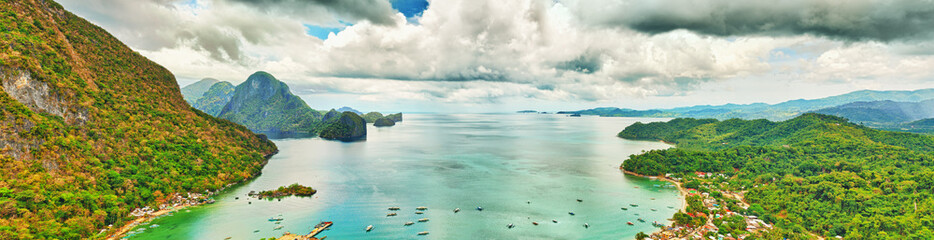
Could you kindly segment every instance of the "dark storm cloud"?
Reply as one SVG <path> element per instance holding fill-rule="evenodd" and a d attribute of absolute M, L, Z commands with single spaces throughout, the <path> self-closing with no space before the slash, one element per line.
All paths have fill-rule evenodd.
<path fill-rule="evenodd" d="M 230 0 L 230 2 L 240 3 L 257 8 L 264 11 L 278 12 L 298 16 L 310 14 L 316 12 L 319 8 L 324 8 L 336 15 L 347 17 L 356 20 L 367 20 L 376 24 L 387 25 L 391 25 L 395 23 L 392 17 L 395 13 L 389 1 L 385 0 Z"/>
<path fill-rule="evenodd" d="M 852 0 L 848 1 L 830 0 L 743 1 L 726 0 L 671 0 L 649 2 L 639 1 L 620 4 L 614 13 L 594 20 L 611 25 L 622 25 L 638 31 L 653 34 L 666 32 L 678 29 L 684 29 L 704 34 L 720 36 L 751 35 L 767 35 L 772 36 L 810 34 L 848 41 L 878 40 L 886 42 L 900 40 L 919 40 L 930 37 L 934 31 L 934 1 L 928 0 Z"/>

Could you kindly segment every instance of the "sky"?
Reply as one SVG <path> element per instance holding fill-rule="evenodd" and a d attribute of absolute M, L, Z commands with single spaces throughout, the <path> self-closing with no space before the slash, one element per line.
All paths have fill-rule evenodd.
<path fill-rule="evenodd" d="M 546 111 L 571 110 L 607 106 L 640 109 L 663 108 L 707 104 L 779 102 L 796 99 L 812 99 L 866 89 L 885 90 L 910 90 L 934 87 L 934 0 L 794 0 L 772 1 L 691 0 L 297 0 L 58 0 L 66 9 L 106 29 L 130 47 L 173 72 L 181 86 L 209 77 L 239 84 L 255 71 L 267 71 L 286 83 L 313 108 L 326 109 L 350 106 L 365 111 L 441 112 L 507 112 L 526 109 Z"/>

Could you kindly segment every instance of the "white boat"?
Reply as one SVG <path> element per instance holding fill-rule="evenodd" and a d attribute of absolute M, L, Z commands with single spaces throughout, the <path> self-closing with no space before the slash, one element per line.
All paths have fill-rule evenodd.
<path fill-rule="evenodd" d="M 457 213 L 461 210 L 459 208 L 455 208 L 454 211 L 454 213 Z"/>
<path fill-rule="evenodd" d="M 278 230 L 283 228 L 283 226 L 281 225 L 278 226 L 274 228 L 274 230 Z"/>
<path fill-rule="evenodd" d="M 422 231 L 424 232 L 419 232 L 418 235 L 427 235 L 430 233 L 427 231 Z"/>
<path fill-rule="evenodd" d="M 552 219 L 553 224 L 554 223 L 558 223 L 558 221 L 554 219 Z"/>
<path fill-rule="evenodd" d="M 421 218 L 423 219 L 419 219 L 418 222 L 425 222 L 429 221 L 429 218 Z"/>
<path fill-rule="evenodd" d="M 372 230 L 374 228 L 372 227 L 374 226 L 370 225 L 366 227 L 366 231 L 368 232 Z"/>
<path fill-rule="evenodd" d="M 396 213 L 392 212 L 394 213 L 389 213 L 388 212 L 387 217 L 392 216 L 397 216 L 397 213 Z"/>
<path fill-rule="evenodd" d="M 426 210 L 429 208 L 422 206 L 418 207 L 417 206 L 416 210 Z"/>

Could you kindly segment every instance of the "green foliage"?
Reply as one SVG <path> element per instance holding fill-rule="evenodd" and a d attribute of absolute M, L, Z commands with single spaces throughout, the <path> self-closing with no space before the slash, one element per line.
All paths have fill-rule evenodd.
<path fill-rule="evenodd" d="M 374 126 L 394 126 L 395 124 L 395 122 L 389 118 L 387 117 L 377 119 L 374 123 Z"/>
<path fill-rule="evenodd" d="M 316 190 L 310 187 L 303 186 L 296 183 L 288 186 L 282 186 L 275 190 L 266 191 L 262 191 L 256 195 L 257 197 L 270 199 L 273 198 L 281 198 L 289 196 L 298 196 L 305 197 L 310 196 L 316 193 Z"/>
<path fill-rule="evenodd" d="M 362 116 L 367 123 L 375 123 L 376 120 L 384 117 L 383 114 L 382 114 L 378 112 L 371 112 L 367 113 Z"/>
<path fill-rule="evenodd" d="M 203 96 L 197 99 L 191 106 L 213 116 L 217 116 L 230 100 L 233 96 L 235 88 L 230 82 L 217 82 L 210 87 L 207 91 L 203 93 Z"/>
<path fill-rule="evenodd" d="M 11 74 L 19 71 L 28 73 L 31 80 L 49 86 L 49 98 L 69 110 L 61 116 L 35 110 L 17 101 L 5 91 L 0 92 L 0 140 L 11 147 L 0 156 L 0 239 L 71 239 L 100 238 L 99 231 L 109 225 L 119 226 L 126 222 L 132 209 L 145 206 L 158 206 L 174 193 L 203 192 L 241 181 L 258 173 L 267 155 L 277 151 L 272 143 L 259 138 L 242 126 L 192 110 L 183 99 L 172 73 L 128 48 L 102 29 L 66 11 L 52 1 L 0 1 L 0 74 Z"/>
<path fill-rule="evenodd" d="M 366 124 L 363 118 L 355 113 L 347 111 L 341 114 L 339 118 L 331 120 L 331 122 L 327 123 L 320 133 L 319 135 L 321 138 L 348 141 L 356 140 L 366 136 Z"/>
<path fill-rule="evenodd" d="M 206 78 L 181 88 L 181 92 L 183 97 L 185 101 L 194 106 L 195 102 L 200 98 L 214 85 L 221 81 L 214 79 L 210 78 Z"/>
<path fill-rule="evenodd" d="M 321 126 L 322 115 L 317 111 L 311 108 L 300 98 L 292 94 L 286 84 L 278 80 L 270 74 L 265 72 L 255 72 L 246 81 L 235 88 L 234 93 L 230 100 L 217 116 L 241 124 L 256 132 L 276 132 L 287 133 L 292 132 L 315 133 Z"/>
<path fill-rule="evenodd" d="M 668 173 L 690 173 L 696 171 L 723 173 L 736 177 L 716 180 L 727 183 L 735 191 L 747 191 L 744 199 L 752 205 L 746 211 L 780 227 L 774 234 L 784 236 L 806 236 L 805 231 L 831 237 L 839 235 L 849 239 L 885 239 L 894 236 L 912 236 L 916 239 L 929 239 L 934 228 L 934 158 L 934 138 L 922 135 L 881 131 L 850 123 L 843 118 L 817 114 L 806 114 L 783 122 L 729 120 L 720 122 L 712 120 L 700 124 L 695 120 L 676 119 L 667 124 L 635 124 L 619 134 L 627 138 L 660 140 L 676 144 L 678 148 L 652 151 L 632 156 L 622 164 L 624 169 L 645 175 L 658 175 Z M 742 227 L 735 221 L 728 219 L 720 223 L 729 232 Z"/>

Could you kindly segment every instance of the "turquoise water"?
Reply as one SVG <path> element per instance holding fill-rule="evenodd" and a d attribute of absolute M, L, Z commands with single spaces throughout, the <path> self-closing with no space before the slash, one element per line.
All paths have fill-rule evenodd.
<path fill-rule="evenodd" d="M 657 121 L 662 119 L 575 117 L 533 114 L 468 114 L 446 115 L 410 114 L 397 126 L 385 128 L 369 127 L 367 141 L 347 143 L 312 138 L 275 140 L 281 152 L 271 158 L 262 175 L 252 181 L 232 188 L 218 197 L 215 204 L 191 208 L 153 221 L 159 227 L 144 229 L 130 239 L 255 239 L 281 236 L 284 231 L 305 234 L 319 221 L 334 221 L 332 228 L 320 235 L 333 239 L 630 239 L 637 233 L 654 231 L 651 221 L 666 222 L 682 204 L 674 188 L 655 187 L 666 183 L 624 175 L 618 168 L 620 163 L 630 155 L 644 150 L 668 148 L 664 143 L 631 141 L 614 137 L 620 130 L 637 121 Z M 245 194 L 252 190 L 266 190 L 293 183 L 312 186 L 320 191 L 311 198 L 287 198 L 280 201 L 247 200 Z M 396 217 L 386 217 L 388 207 L 402 207 Z M 272 230 L 278 225 L 266 219 L 282 215 L 281 230 Z M 430 208 L 422 216 L 414 213 L 418 205 Z M 428 236 L 416 236 L 420 231 L 430 231 Z M 367 225 L 374 225 L 373 232 L 364 231 Z M 427 223 L 417 222 L 419 218 L 431 218 Z M 411 226 L 402 226 L 409 221 L 417 223 Z M 638 217 L 645 218 L 645 223 L 637 222 Z M 517 227 L 508 230 L 510 222 Z M 474 210 L 482 205 L 483 211 Z"/>

